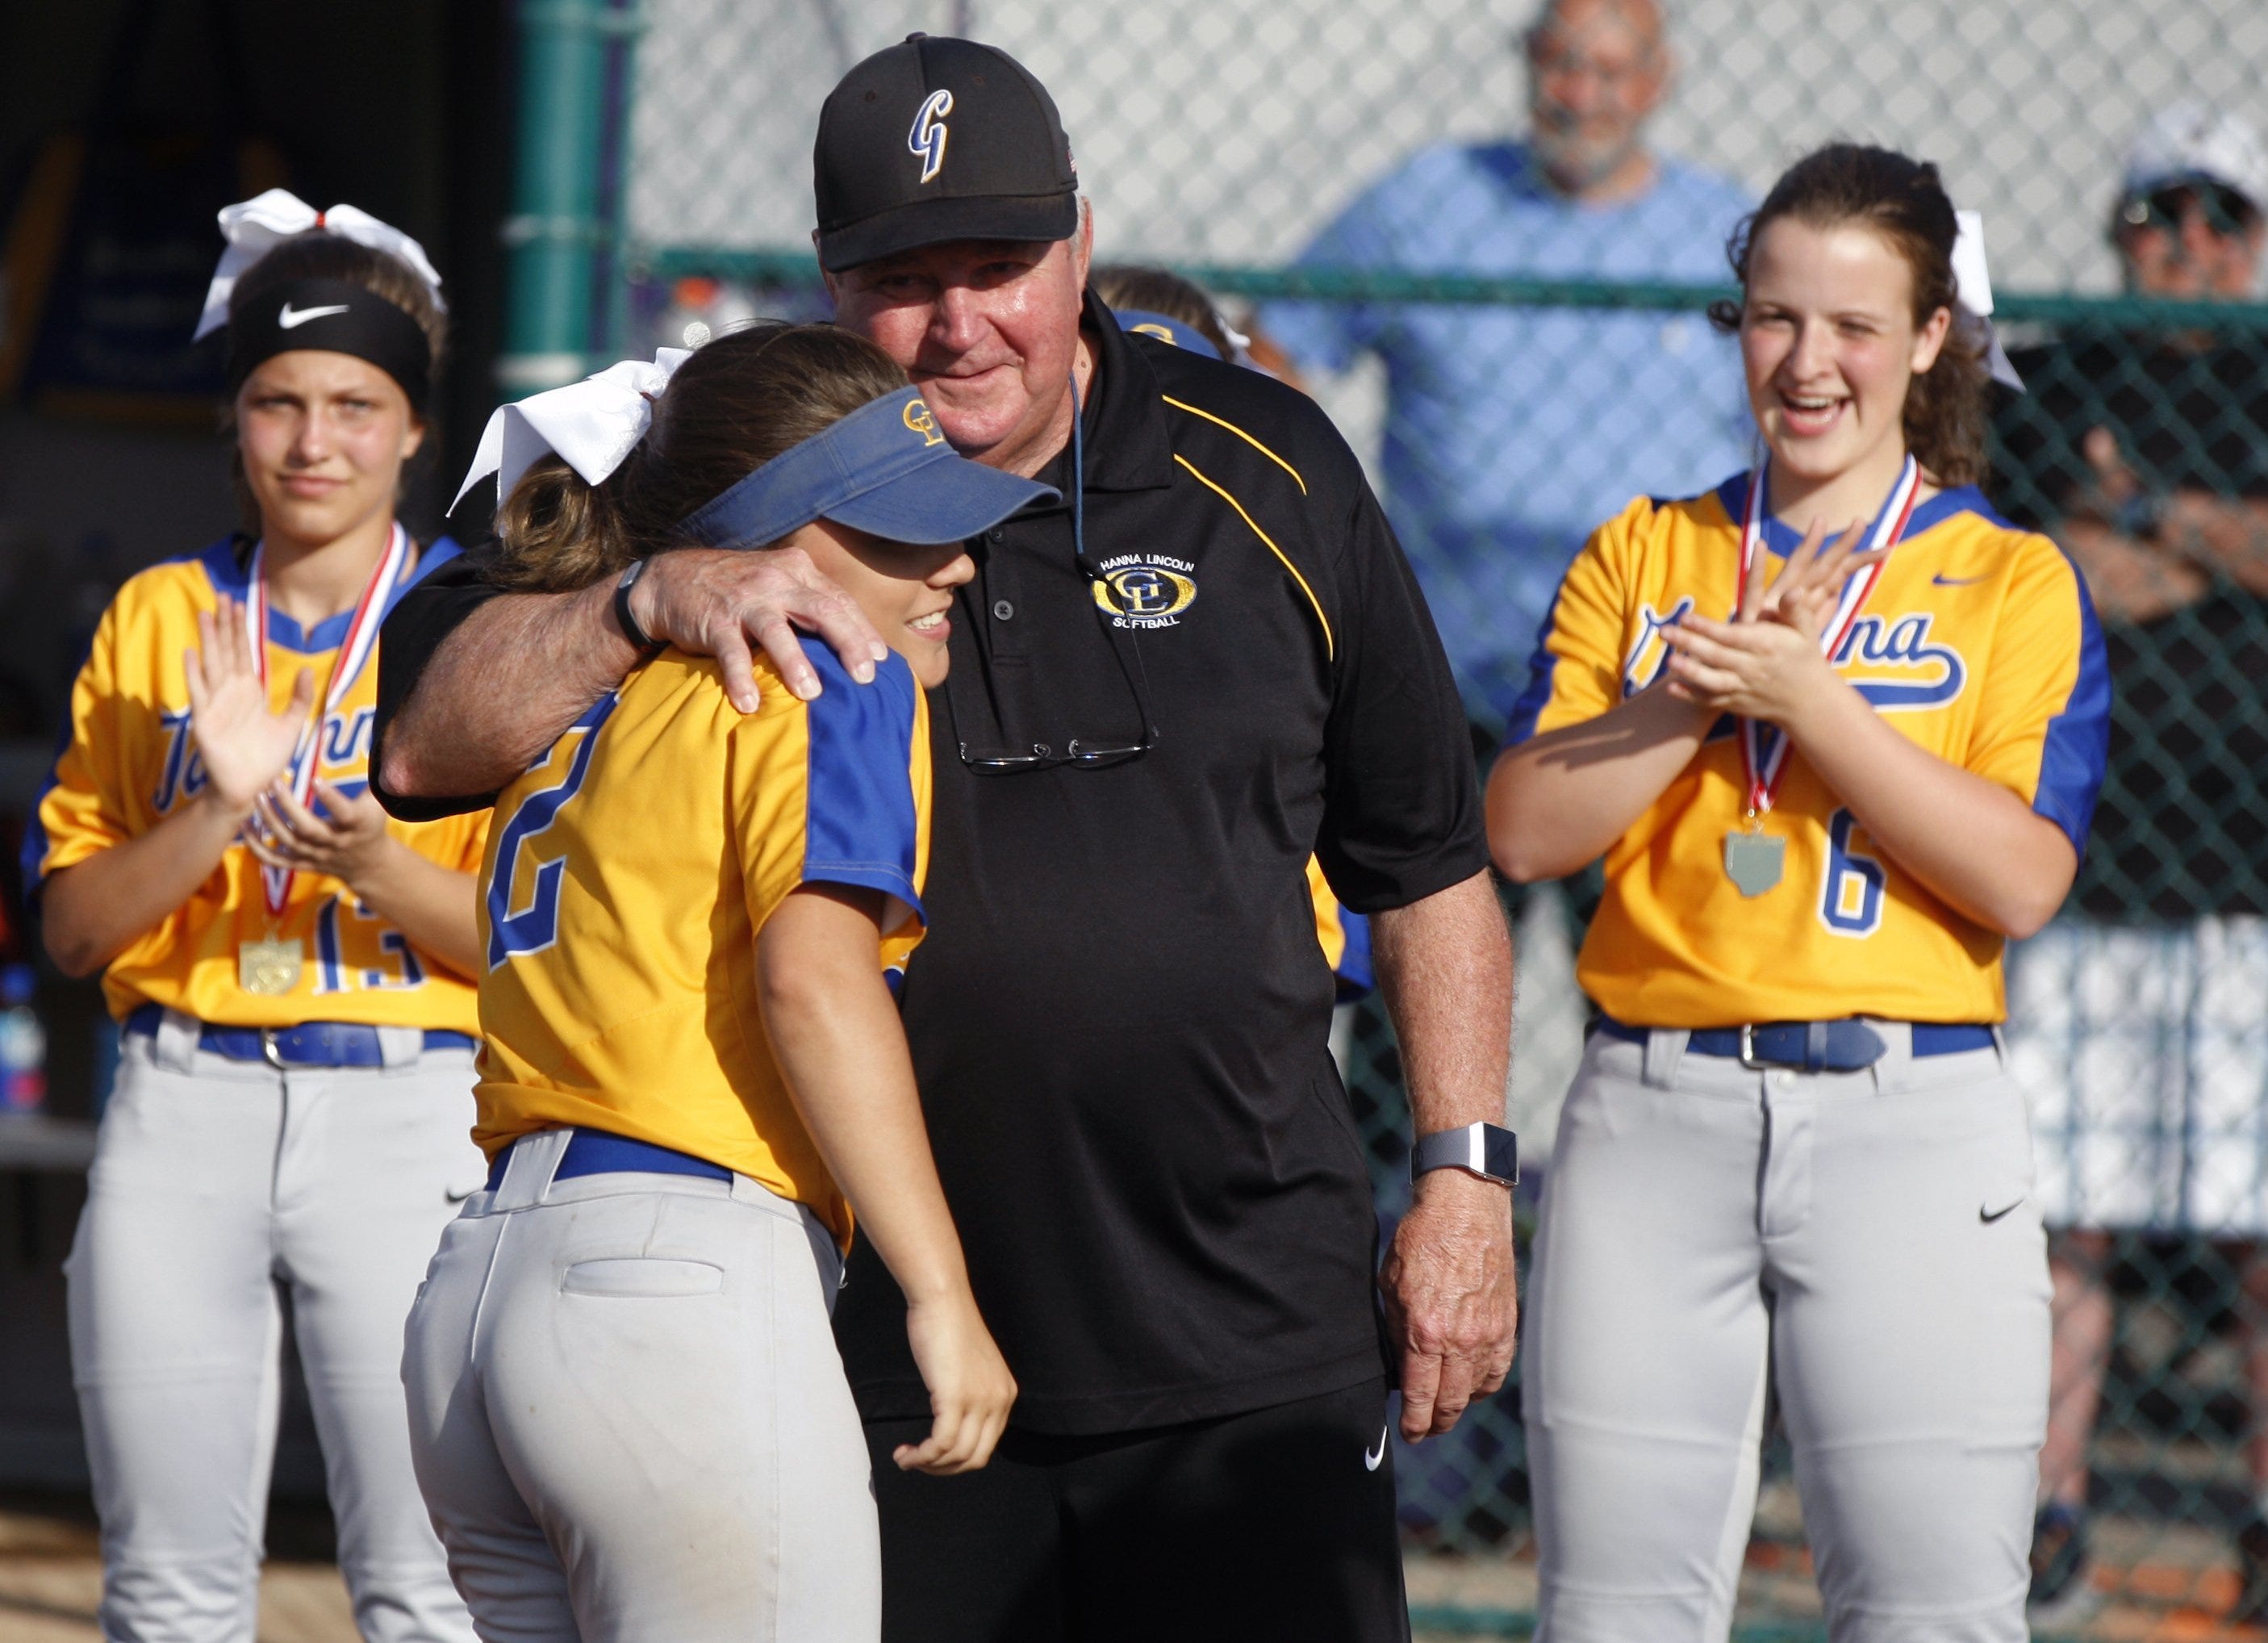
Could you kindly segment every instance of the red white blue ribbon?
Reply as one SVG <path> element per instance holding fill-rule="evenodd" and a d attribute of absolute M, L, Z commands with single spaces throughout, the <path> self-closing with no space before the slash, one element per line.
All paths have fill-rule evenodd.
<path fill-rule="evenodd" d="M 1837 609 L 1820 636 L 1822 653 L 1831 661 L 1854 626 L 1887 567 L 1889 552 L 1904 536 L 1915 506 L 1921 482 L 1917 459 L 1909 454 L 1869 536 L 1863 564 L 1846 578 Z M 1789 741 L 1786 735 L 1775 733 L 1767 745 L 1759 722 L 1743 717 L 1739 722 L 1748 813 L 1753 817 L 1769 813 L 1784 781 Z M 1752 476 L 1744 512 L 1737 587 L 1745 588 L 1757 552 L 1762 552 L 1768 465 L 1761 462 Z"/>
<path fill-rule="evenodd" d="M 393 525 L 387 546 L 355 609 L 332 667 L 330 679 L 312 720 L 303 727 L 287 776 L 288 789 L 302 807 L 312 806 L 322 724 L 351 689 L 376 648 L 381 621 L 393 592 L 409 569 L 414 549 L 406 529 L 398 522 Z M 269 603 L 265 587 L 264 542 L 255 547 L 250 564 L 247 603 L 248 637 L 255 671 L 265 700 L 269 683 L 268 647 Z M 261 866 L 264 900 L 271 917 L 280 917 L 288 903 L 295 871 Z"/>

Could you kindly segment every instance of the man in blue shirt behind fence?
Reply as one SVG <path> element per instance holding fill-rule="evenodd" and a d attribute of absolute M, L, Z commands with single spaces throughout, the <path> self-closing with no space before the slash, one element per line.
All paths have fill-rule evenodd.
<path fill-rule="evenodd" d="M 1751 431 L 1729 342 L 1714 335 L 1702 313 L 1396 303 L 1271 304 L 1264 318 L 1269 335 L 1300 365 L 1340 372 L 1366 350 L 1381 355 L 1388 373 L 1382 470 L 1389 513 L 1425 589 L 1473 716 L 1493 731 L 1524 685 L 1535 638 L 1566 564 L 1591 527 L 1639 493 L 1690 495 L 1747 465 Z M 1425 148 L 1359 195 L 1301 254 L 1300 265 L 1452 275 L 1713 284 L 1726 282 L 1725 239 L 1751 203 L 1735 182 L 1647 151 L 1641 131 L 1668 88 L 1673 69 L 1655 0 L 1551 0 L 1526 37 L 1532 129 L 1527 140 Z"/>

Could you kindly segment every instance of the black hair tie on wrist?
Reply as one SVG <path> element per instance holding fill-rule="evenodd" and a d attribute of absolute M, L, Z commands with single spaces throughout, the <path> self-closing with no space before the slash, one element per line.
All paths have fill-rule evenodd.
<path fill-rule="evenodd" d="M 302 349 L 343 353 L 366 361 L 384 371 L 401 387 L 413 410 L 423 411 L 430 387 L 431 349 L 425 331 L 406 310 L 359 284 L 333 279 L 310 278 L 286 283 L 248 299 L 237 309 L 230 320 L 226 381 L 232 396 L 257 366 L 280 353 Z"/>

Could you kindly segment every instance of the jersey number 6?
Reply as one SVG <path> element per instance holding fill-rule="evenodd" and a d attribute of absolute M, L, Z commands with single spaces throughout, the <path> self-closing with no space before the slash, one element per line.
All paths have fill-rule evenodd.
<path fill-rule="evenodd" d="M 1822 921 L 1833 934 L 1856 938 L 1868 937 L 1881 926 L 1886 873 L 1879 859 L 1853 847 L 1851 842 L 1857 824 L 1851 810 L 1838 807 L 1830 816 L 1829 826 L 1830 851 L 1819 910 Z"/>

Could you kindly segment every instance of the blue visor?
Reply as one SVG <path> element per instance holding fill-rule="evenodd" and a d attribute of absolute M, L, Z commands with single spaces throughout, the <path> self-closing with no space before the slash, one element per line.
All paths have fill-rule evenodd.
<path fill-rule="evenodd" d="M 1057 501 L 1060 493 L 1049 487 L 983 466 L 956 454 L 917 389 L 909 387 L 862 407 L 759 468 L 686 519 L 680 528 L 694 543 L 719 547 L 755 547 L 774 542 L 821 518 L 886 540 L 919 545 L 948 543 L 976 535 L 1033 503 Z"/>
<path fill-rule="evenodd" d="M 1123 330 L 1153 335 L 1181 348 L 1215 359 L 1221 357 L 1219 349 L 1197 329 L 1187 323 L 1160 313 L 1141 310 L 1122 309 L 1113 311 Z"/>

